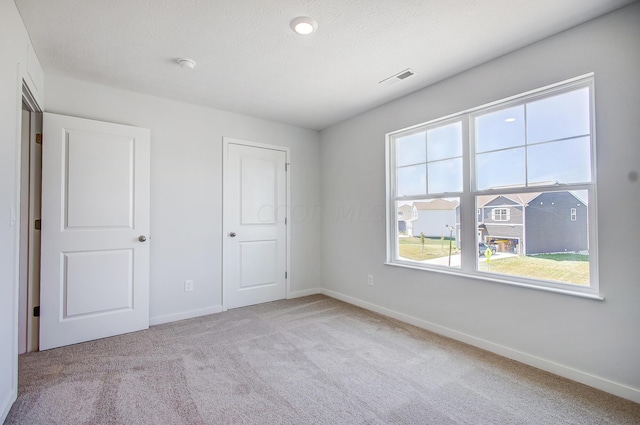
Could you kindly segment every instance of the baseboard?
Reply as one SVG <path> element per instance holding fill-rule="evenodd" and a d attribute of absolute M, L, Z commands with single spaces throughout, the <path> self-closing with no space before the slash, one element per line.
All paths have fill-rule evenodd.
<path fill-rule="evenodd" d="M 7 394 L 0 407 L 0 424 L 4 423 L 6 419 L 13 404 L 17 398 L 17 392 L 14 388 Z"/>
<path fill-rule="evenodd" d="M 298 291 L 294 291 L 289 293 L 287 299 L 297 298 L 302 297 L 319 294 L 322 294 L 323 292 L 324 291 L 320 288 L 315 288 L 311 289 Z"/>
<path fill-rule="evenodd" d="M 569 379 L 635 402 L 640 404 L 640 389 L 634 388 L 592 375 L 588 373 L 535 356 L 458 331 L 371 303 L 331 290 L 323 289 L 322 294 L 339 300 L 413 325 L 494 353 Z"/>
<path fill-rule="evenodd" d="M 219 313 L 223 311 L 223 309 L 221 305 L 217 306 L 209 307 L 201 309 L 191 310 L 183 312 L 166 315 L 151 317 L 150 320 L 150 326 L 162 324 L 171 322 L 193 318 L 211 314 Z"/>

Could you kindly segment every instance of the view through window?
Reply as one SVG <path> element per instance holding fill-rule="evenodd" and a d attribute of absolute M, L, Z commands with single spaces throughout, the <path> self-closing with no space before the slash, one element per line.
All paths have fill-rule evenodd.
<path fill-rule="evenodd" d="M 595 193 L 593 119 L 593 79 L 589 76 L 514 98 L 393 133 L 388 134 L 388 171 L 390 212 L 389 233 L 389 263 L 438 270 L 456 270 L 461 273 L 505 279 L 509 281 L 559 288 L 567 287 L 593 292 L 597 290 L 594 269 L 596 263 L 594 209 L 593 201 Z"/>

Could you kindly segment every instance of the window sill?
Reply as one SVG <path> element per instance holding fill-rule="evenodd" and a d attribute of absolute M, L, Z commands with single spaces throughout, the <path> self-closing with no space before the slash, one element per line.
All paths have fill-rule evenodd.
<path fill-rule="evenodd" d="M 605 298 L 599 294 L 589 293 L 558 288 L 538 285 L 515 281 L 504 278 L 475 274 L 466 273 L 456 269 L 451 270 L 447 269 L 431 268 L 427 268 L 398 263 L 386 262 L 383 264 L 390 266 L 406 268 L 422 271 L 440 273 L 479 280 L 492 282 L 542 291 L 555 293 L 600 301 L 605 301 Z"/>

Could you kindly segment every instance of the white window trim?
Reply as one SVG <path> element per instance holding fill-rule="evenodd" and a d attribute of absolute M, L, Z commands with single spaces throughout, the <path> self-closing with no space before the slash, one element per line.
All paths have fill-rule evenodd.
<path fill-rule="evenodd" d="M 450 274 L 523 287 L 599 300 L 605 299 L 599 294 L 597 239 L 597 197 L 595 107 L 594 73 L 584 75 L 489 103 L 440 118 L 395 131 L 386 134 L 385 148 L 386 162 L 387 236 L 387 260 L 384 264 L 428 271 Z M 462 255 L 460 268 L 453 268 L 402 260 L 397 258 L 397 231 L 394 220 L 396 216 L 395 207 L 395 182 L 392 173 L 395 169 L 395 152 L 392 148 L 395 135 L 425 130 L 427 126 L 444 125 L 462 118 L 462 134 L 468 135 L 473 122 L 473 116 L 480 113 L 488 113 L 492 108 L 499 109 L 529 102 L 536 98 L 543 98 L 551 93 L 556 94 L 577 89 L 581 87 L 590 87 L 591 133 L 591 182 L 587 184 L 520 187 L 496 190 L 477 191 L 475 177 L 475 150 L 470 137 L 464 136 L 463 145 L 463 192 L 413 196 L 400 198 L 406 200 L 451 197 L 460 197 L 460 219 L 463 226 L 476 227 L 477 213 L 476 197 L 489 194 L 493 195 L 519 193 L 571 190 L 587 190 L 589 195 L 588 212 L 589 217 L 590 275 L 590 287 L 583 287 L 579 285 L 479 272 L 477 268 L 477 258 L 472 255 Z M 473 252 L 477 250 L 478 237 L 477 232 L 473 231 L 474 238 L 463 238 L 461 233 L 460 241 L 463 252 Z"/>
<path fill-rule="evenodd" d="M 492 220 L 498 222 L 509 222 L 510 220 L 510 208 L 506 207 L 499 207 L 495 208 L 492 208 Z M 501 211 L 505 211 L 503 215 Z M 498 219 L 497 216 L 501 216 Z M 501 217 L 504 215 L 504 218 Z M 496 213 L 499 212 L 499 214 Z"/>

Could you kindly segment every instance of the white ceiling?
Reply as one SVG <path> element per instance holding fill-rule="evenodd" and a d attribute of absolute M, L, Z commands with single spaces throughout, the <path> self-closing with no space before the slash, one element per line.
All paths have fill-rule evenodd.
<path fill-rule="evenodd" d="M 632 0 L 120 0 L 15 0 L 46 74 L 60 74 L 87 81 L 260 117 L 314 129 L 322 129 L 347 118 L 632 2 Z M 312 16 L 319 24 L 318 32 L 307 36 L 296 35 L 289 27 L 290 21 L 300 15 Z M 407 68 L 414 70 L 415 75 L 390 87 L 377 82 Z M 199 63 L 194 71 L 183 70 L 174 61 L 179 57 L 190 57 Z"/>

